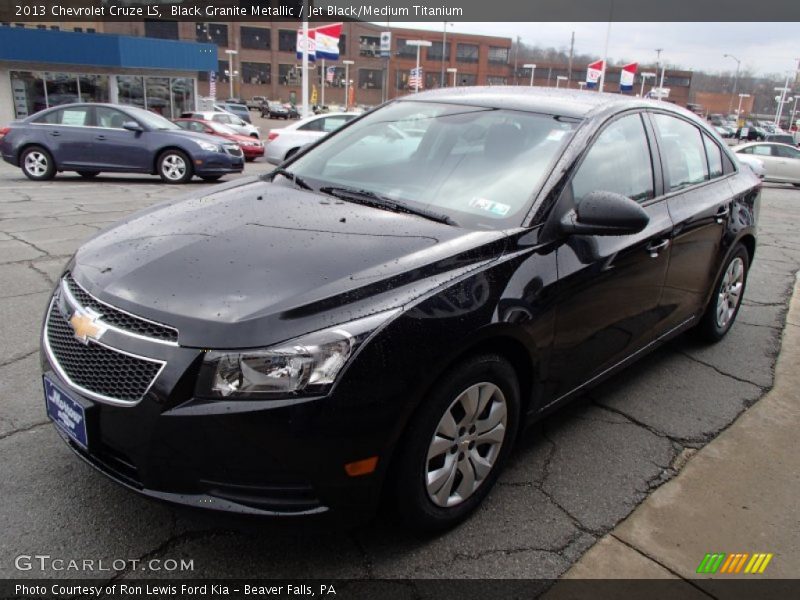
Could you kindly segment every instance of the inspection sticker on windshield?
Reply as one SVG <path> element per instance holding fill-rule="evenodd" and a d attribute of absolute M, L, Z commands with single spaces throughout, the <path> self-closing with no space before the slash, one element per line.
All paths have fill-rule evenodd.
<path fill-rule="evenodd" d="M 469 203 L 470 207 L 479 209 L 493 214 L 499 216 L 504 216 L 510 211 L 510 206 L 508 205 L 496 202 L 483 198 L 474 197 Z"/>

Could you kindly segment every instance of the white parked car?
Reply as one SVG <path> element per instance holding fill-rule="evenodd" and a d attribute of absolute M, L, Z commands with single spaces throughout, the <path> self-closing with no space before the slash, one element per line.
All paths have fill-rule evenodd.
<path fill-rule="evenodd" d="M 181 114 L 181 118 L 190 118 L 216 122 L 221 123 L 230 127 L 240 134 L 256 138 L 260 138 L 260 132 L 259 128 L 251 124 L 247 123 L 237 116 L 231 113 L 223 111 L 189 111 Z"/>
<path fill-rule="evenodd" d="M 754 142 L 742 144 L 733 148 L 738 157 L 746 156 L 753 157 L 761 161 L 765 170 L 764 180 L 769 182 L 790 183 L 800 188 L 800 150 L 792 145 L 779 143 Z"/>
<path fill-rule="evenodd" d="M 325 113 L 319 115 L 315 115 L 292 123 L 283 128 L 271 130 L 268 135 L 265 155 L 268 162 L 277 165 L 293 155 L 303 147 L 312 143 L 344 125 L 358 115 L 353 113 Z"/>

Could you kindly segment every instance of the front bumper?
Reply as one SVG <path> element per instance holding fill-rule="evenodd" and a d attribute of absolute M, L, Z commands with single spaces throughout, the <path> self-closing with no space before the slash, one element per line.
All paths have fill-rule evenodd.
<path fill-rule="evenodd" d="M 244 167 L 244 155 L 234 156 L 227 153 L 217 152 L 204 152 L 198 153 L 192 157 L 195 173 L 198 175 L 210 175 L 234 173 L 239 173 L 243 171 Z"/>
<path fill-rule="evenodd" d="M 124 335 L 112 329 L 102 335 L 103 347 L 163 361 L 164 365 L 140 399 L 115 405 L 93 397 L 63 366 L 63 351 L 54 344 L 52 319 L 64 319 L 54 299 L 43 329 L 41 361 L 43 374 L 85 408 L 88 448 L 79 447 L 56 427 L 71 449 L 82 459 L 118 483 L 145 496 L 189 506 L 247 514 L 296 517 L 328 514 L 347 521 L 367 519 L 377 506 L 386 465 L 379 463 L 379 469 L 368 475 L 352 477 L 345 472 L 345 464 L 374 456 L 386 456 L 387 438 L 358 399 L 349 394 L 285 400 L 235 401 L 214 401 L 195 397 L 194 387 L 204 354 L 201 350 Z M 76 355 L 72 347 L 69 359 Z"/>

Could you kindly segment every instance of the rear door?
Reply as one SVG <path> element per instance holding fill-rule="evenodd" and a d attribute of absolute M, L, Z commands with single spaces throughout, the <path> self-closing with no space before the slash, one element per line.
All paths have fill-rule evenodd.
<path fill-rule="evenodd" d="M 91 110 L 89 106 L 70 106 L 46 114 L 36 121 L 37 127 L 41 127 L 43 142 L 54 157 L 55 161 L 59 168 L 88 170 L 93 165 L 92 146 L 92 141 L 95 134 L 91 119 Z"/>
<path fill-rule="evenodd" d="M 734 172 L 733 165 L 715 140 L 694 123 L 677 115 L 654 112 L 651 116 L 661 156 L 667 205 L 675 227 L 673 234 L 671 258 L 661 306 L 667 317 L 667 328 L 676 327 L 695 316 L 703 309 L 707 295 L 716 278 L 722 257 L 721 244 L 730 218 L 733 196 L 727 177 Z"/>
<path fill-rule="evenodd" d="M 782 145 L 774 144 L 771 148 L 775 166 L 775 172 L 779 178 L 783 181 L 794 183 L 800 183 L 800 151 L 787 145 Z"/>
<path fill-rule="evenodd" d="M 569 236 L 557 250 L 558 288 L 556 327 L 550 374 L 554 398 L 558 398 L 598 376 L 649 343 L 661 325 L 660 300 L 669 262 L 672 224 L 666 204 L 660 196 L 660 171 L 654 168 L 651 139 L 641 112 L 625 113 L 606 125 L 592 143 L 564 192 L 573 195 L 575 202 L 592 191 L 607 191 L 622 194 L 640 203 L 649 216 L 649 225 L 639 234 L 620 236 Z"/>

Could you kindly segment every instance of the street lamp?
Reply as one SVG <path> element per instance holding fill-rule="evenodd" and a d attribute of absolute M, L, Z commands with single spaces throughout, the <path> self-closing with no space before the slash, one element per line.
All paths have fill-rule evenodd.
<path fill-rule="evenodd" d="M 729 109 L 728 114 L 732 109 L 733 99 L 736 94 L 738 77 L 740 66 L 741 61 L 733 55 L 728 54 L 724 54 L 723 57 L 725 58 L 729 58 L 735 61 L 737 65 L 734 77 L 733 87 L 729 104 Z"/>
<path fill-rule="evenodd" d="M 416 70 L 417 76 L 415 79 L 415 93 L 419 92 L 419 86 L 421 81 L 420 66 L 420 47 L 428 47 L 432 46 L 432 42 L 425 40 L 407 40 L 406 45 L 412 46 L 416 46 Z"/>
<path fill-rule="evenodd" d="M 643 93 L 646 79 L 650 78 L 654 78 L 658 75 L 653 72 L 642 72 L 640 75 L 641 80 L 640 97 L 643 97 Z"/>
<path fill-rule="evenodd" d="M 751 94 L 741 93 L 737 96 L 739 96 L 739 101 L 737 109 L 737 126 L 741 116 L 741 112 L 742 100 L 745 98 L 749 98 Z"/>
<path fill-rule="evenodd" d="M 350 84 L 349 73 L 349 66 L 354 64 L 354 60 L 343 60 L 342 62 L 345 66 L 345 112 L 349 112 L 349 88 Z"/>
<path fill-rule="evenodd" d="M 530 86 L 534 86 L 534 73 L 537 65 L 532 63 L 522 65 L 524 69 L 529 69 L 531 73 L 530 78 Z"/>
<path fill-rule="evenodd" d="M 457 87 L 457 73 L 458 69 L 453 67 L 451 67 L 446 69 L 447 73 L 452 73 L 453 77 L 453 87 Z"/>
<path fill-rule="evenodd" d="M 234 56 L 238 54 L 237 50 L 228 49 L 224 51 L 229 57 L 229 69 L 230 73 L 229 80 L 229 98 L 233 98 L 233 77 L 239 74 L 234 69 Z M 226 70 L 226 75 L 228 72 Z"/>
<path fill-rule="evenodd" d="M 774 123 L 776 126 L 780 126 L 780 119 L 782 115 L 783 105 L 789 102 L 789 100 L 786 100 L 787 96 L 790 91 L 789 85 L 790 75 L 791 74 L 787 74 L 785 85 L 782 87 L 775 87 L 774 90 L 777 91 L 781 91 L 780 95 L 776 97 L 777 107 Z"/>
<path fill-rule="evenodd" d="M 565 76 L 558 75 L 556 79 L 557 79 L 556 88 L 560 88 L 559 87 L 561 81 L 566 81 L 568 78 Z"/>

